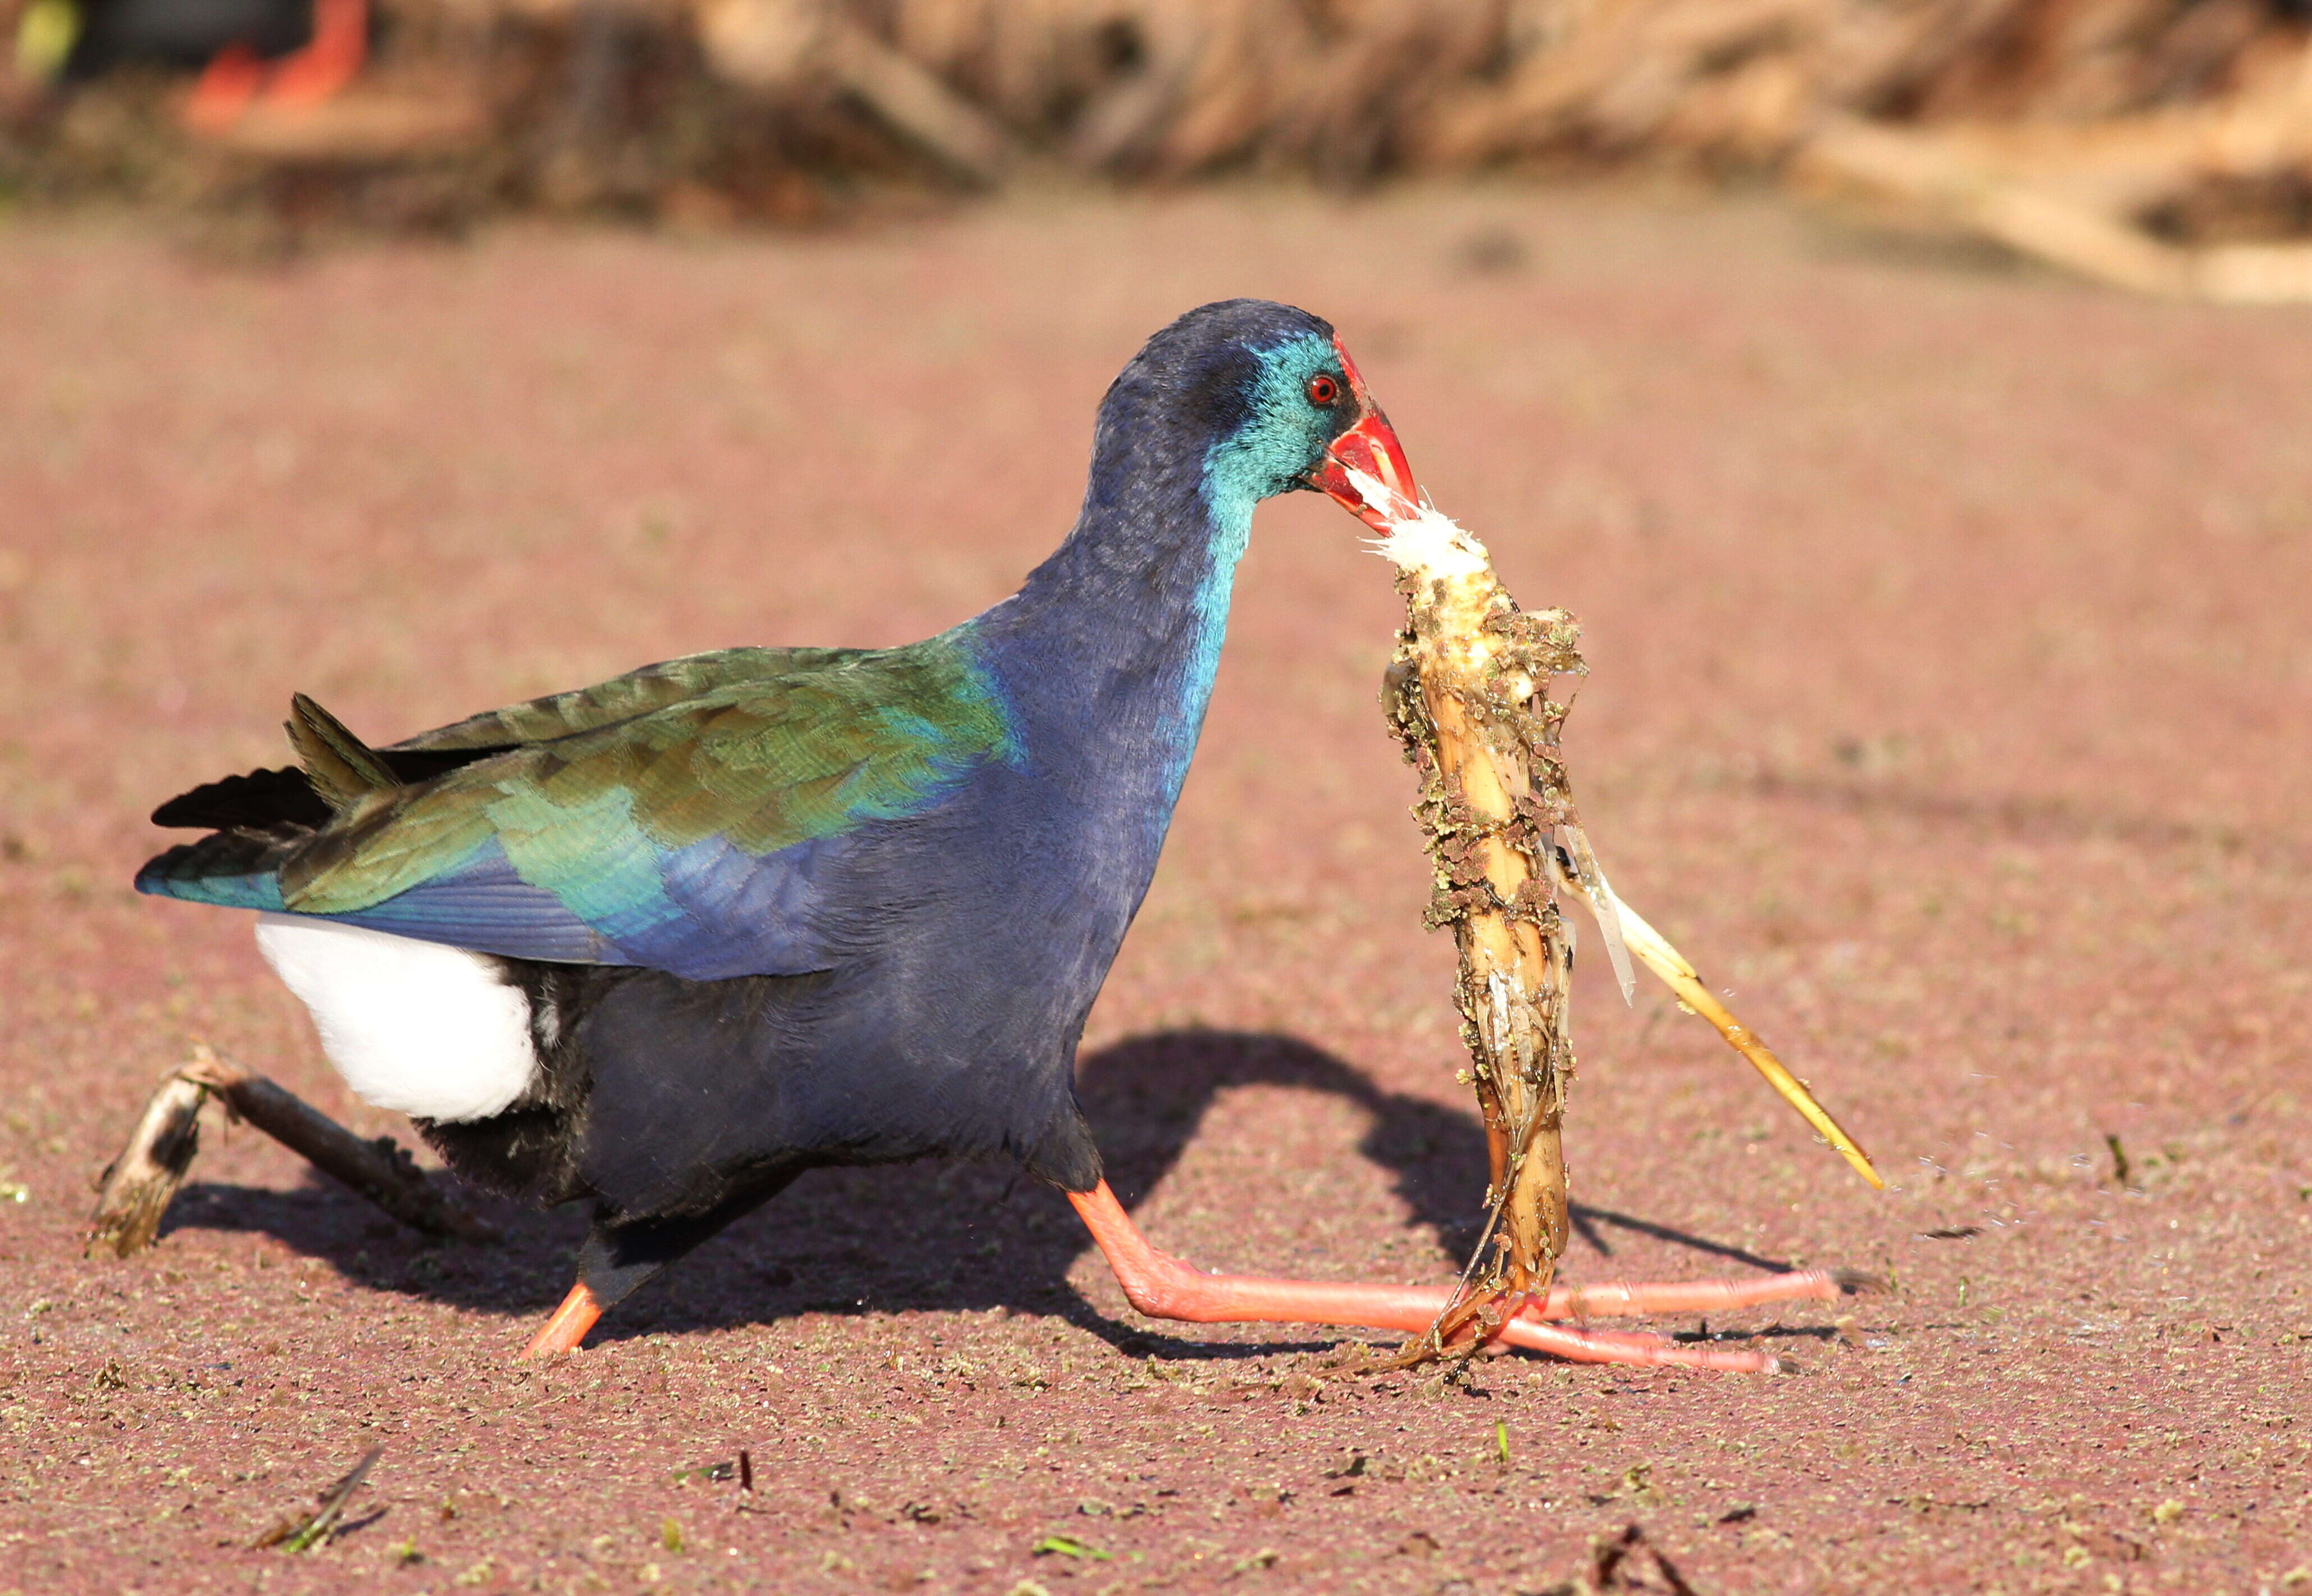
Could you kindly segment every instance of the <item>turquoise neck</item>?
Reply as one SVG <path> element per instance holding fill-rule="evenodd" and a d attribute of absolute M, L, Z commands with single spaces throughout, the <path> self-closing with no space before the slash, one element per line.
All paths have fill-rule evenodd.
<path fill-rule="evenodd" d="M 1167 770 L 1167 792 L 1175 800 L 1180 790 L 1209 706 L 1223 647 L 1238 567 L 1248 546 L 1253 515 L 1260 496 L 1255 486 L 1247 480 L 1239 452 L 1222 443 L 1207 455 L 1201 490 L 1209 527 L 1205 564 L 1195 587 L 1187 651 L 1178 684 L 1178 733 Z"/>

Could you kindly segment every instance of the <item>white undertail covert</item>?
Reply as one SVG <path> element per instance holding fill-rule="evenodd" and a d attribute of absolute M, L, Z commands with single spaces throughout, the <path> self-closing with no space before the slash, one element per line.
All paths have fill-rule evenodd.
<path fill-rule="evenodd" d="M 371 1104 L 416 1117 L 455 1122 L 486 1118 L 504 1110 L 529 1087 L 539 1066 L 531 1036 L 530 1003 L 522 991 L 504 980 L 497 961 L 465 950 L 312 918 L 261 913 L 255 934 L 260 952 L 313 1017 L 324 1051 L 351 1090 Z"/>

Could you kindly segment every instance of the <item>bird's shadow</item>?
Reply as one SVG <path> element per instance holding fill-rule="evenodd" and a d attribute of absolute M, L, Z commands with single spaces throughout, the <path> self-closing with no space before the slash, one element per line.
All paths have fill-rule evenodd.
<path fill-rule="evenodd" d="M 967 1162 L 817 1171 L 673 1267 L 606 1319 L 597 1339 L 722 1327 L 814 1311 L 1012 1311 L 1055 1314 L 1079 1323 L 1128 1352 L 1228 1357 L 1277 1350 L 1153 1332 L 1114 1321 L 1086 1302 L 1066 1276 L 1090 1243 L 1079 1221 L 1055 1192 L 1007 1162 Z M 1376 1086 L 1362 1072 L 1306 1041 L 1283 1035 L 1185 1029 L 1126 1039 L 1083 1059 L 1078 1091 L 1119 1200 L 1134 1207 L 1171 1171 L 1223 1089 L 1257 1084 L 1295 1087 L 1347 1099 L 1370 1118 L 1357 1151 L 1390 1173 L 1413 1226 L 1433 1233 L 1441 1264 L 1458 1267 L 1480 1236 L 1487 1159 L 1483 1128 L 1471 1113 Z M 440 1246 L 398 1227 L 341 1187 L 315 1176 L 294 1191 L 196 1181 L 180 1192 L 165 1228 L 262 1232 L 370 1286 L 516 1316 L 540 1313 L 565 1291 L 585 1216 L 576 1206 L 546 1215 L 481 1202 L 505 1233 L 497 1244 Z M 1621 1213 L 1575 1205 L 1576 1244 L 1610 1257 L 1607 1231 L 1621 1229 L 1771 1272 L 1791 1266 Z"/>

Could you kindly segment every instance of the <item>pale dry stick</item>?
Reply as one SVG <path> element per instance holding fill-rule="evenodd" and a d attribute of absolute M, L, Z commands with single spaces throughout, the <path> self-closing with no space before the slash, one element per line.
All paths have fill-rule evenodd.
<path fill-rule="evenodd" d="M 124 1149 L 99 1177 L 100 1195 L 83 1251 L 84 1258 L 121 1259 L 153 1245 L 164 1214 L 184 1180 L 198 1148 L 198 1114 L 208 1095 L 208 1088 L 172 1070 L 151 1099 Z"/>
<path fill-rule="evenodd" d="M 693 9 L 696 35 L 710 66 L 724 79 L 760 94 L 801 98 L 815 81 L 850 93 L 957 175 L 979 187 L 995 184 L 1018 163 L 1020 150 L 1003 125 L 922 63 L 887 44 L 842 8 L 799 0 L 696 0 Z"/>
<path fill-rule="evenodd" d="M 201 1045 L 189 1063 L 171 1073 L 149 1103 L 123 1152 L 101 1177 L 101 1192 L 84 1249 L 85 1257 L 122 1258 L 149 1247 L 198 1149 L 197 1111 L 212 1092 L 223 1100 L 232 1113 L 270 1136 L 403 1223 L 429 1234 L 474 1241 L 495 1240 L 495 1228 L 467 1213 L 434 1188 L 406 1151 L 389 1137 L 363 1140 L 275 1083 Z"/>
<path fill-rule="evenodd" d="M 401 1222 L 425 1233 L 477 1241 L 496 1239 L 496 1230 L 453 1204 L 434 1187 L 406 1150 L 387 1136 L 365 1141 L 269 1079 L 202 1046 L 181 1074 L 218 1092 L 236 1114 Z"/>
<path fill-rule="evenodd" d="M 301 1521 L 282 1521 L 250 1544 L 254 1549 L 283 1545 L 290 1553 L 308 1552 L 326 1544 L 338 1530 L 346 1505 L 381 1457 L 385 1448 L 382 1443 L 372 1445 L 348 1472 L 321 1494 L 316 1511 Z"/>
<path fill-rule="evenodd" d="M 1949 142 L 1927 134 L 1851 118 L 1827 118 L 1791 160 L 1790 179 L 1802 188 L 1830 191 L 1861 190 L 1982 235 L 2018 253 L 2117 287 L 2153 295 L 2241 304 L 2298 303 L 2312 301 L 2312 246 L 2305 243 L 2178 245 L 2158 237 L 2128 215 L 1996 171 Z"/>

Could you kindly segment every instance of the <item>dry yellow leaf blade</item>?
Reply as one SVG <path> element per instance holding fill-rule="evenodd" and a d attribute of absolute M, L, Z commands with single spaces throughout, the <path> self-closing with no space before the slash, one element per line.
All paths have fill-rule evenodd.
<path fill-rule="evenodd" d="M 1884 1189 L 1884 1183 L 1863 1150 L 1756 1033 L 1739 1022 L 1703 983 L 1693 967 L 1666 938 L 1608 889 L 1607 894 L 1620 922 L 1623 939 L 1630 953 L 1666 984 L 1684 1005 L 1712 1024 L 1723 1038 L 1756 1069 L 1774 1091 L 1808 1122 L 1874 1189 Z"/>

